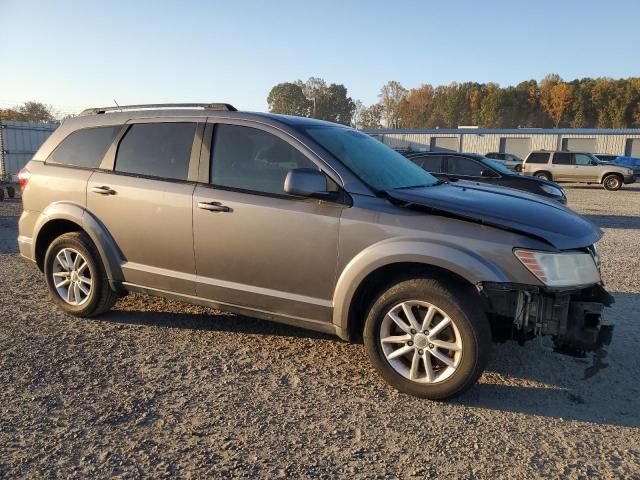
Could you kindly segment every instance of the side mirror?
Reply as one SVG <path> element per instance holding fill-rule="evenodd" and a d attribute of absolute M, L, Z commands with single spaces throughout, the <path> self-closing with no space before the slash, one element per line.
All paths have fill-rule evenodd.
<path fill-rule="evenodd" d="M 298 168 L 289 171 L 285 179 L 284 186 L 284 191 L 289 194 L 297 196 L 317 198 L 329 198 L 333 193 L 327 190 L 327 177 L 321 172 L 317 170 L 309 168 Z"/>

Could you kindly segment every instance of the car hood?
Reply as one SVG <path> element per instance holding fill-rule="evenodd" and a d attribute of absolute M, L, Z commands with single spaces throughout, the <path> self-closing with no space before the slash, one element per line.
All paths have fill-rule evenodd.
<path fill-rule="evenodd" d="M 593 223 L 569 209 L 552 200 L 547 200 L 540 196 L 511 189 L 467 182 L 444 183 L 428 187 L 387 190 L 389 197 L 407 208 L 426 209 L 432 213 L 449 216 L 522 233 L 539 238 L 560 250 L 586 247 L 598 241 L 603 235 L 602 231 Z"/>
<path fill-rule="evenodd" d="M 555 182 L 536 177 L 531 176 L 527 176 L 515 174 L 510 174 L 508 178 L 513 178 L 513 177 L 517 178 L 521 181 L 527 182 L 531 184 L 538 184 L 538 185 L 542 184 L 552 186 L 562 191 L 562 187 Z"/>

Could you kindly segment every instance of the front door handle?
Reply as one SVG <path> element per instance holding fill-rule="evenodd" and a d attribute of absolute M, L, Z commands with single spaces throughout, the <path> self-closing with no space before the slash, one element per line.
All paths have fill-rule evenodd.
<path fill-rule="evenodd" d="M 97 187 L 92 187 L 91 190 L 92 192 L 104 195 L 115 195 L 116 191 L 107 186 L 101 186 Z"/>
<path fill-rule="evenodd" d="M 198 208 L 210 211 L 219 212 L 231 212 L 231 208 L 227 206 L 223 205 L 219 202 L 198 202 Z"/>

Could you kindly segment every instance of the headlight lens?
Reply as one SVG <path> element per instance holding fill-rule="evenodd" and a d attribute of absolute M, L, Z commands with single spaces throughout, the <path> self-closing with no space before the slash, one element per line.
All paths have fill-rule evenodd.
<path fill-rule="evenodd" d="M 516 256 L 526 268 L 544 284 L 551 287 L 564 287 L 593 284 L 600 282 L 600 275 L 592 254 L 579 252 L 563 253 L 555 253 L 517 249 L 514 252 Z"/>
<path fill-rule="evenodd" d="M 559 188 L 556 187 L 552 185 L 542 184 L 540 184 L 540 188 L 547 193 L 554 196 L 563 196 L 563 191 Z"/>

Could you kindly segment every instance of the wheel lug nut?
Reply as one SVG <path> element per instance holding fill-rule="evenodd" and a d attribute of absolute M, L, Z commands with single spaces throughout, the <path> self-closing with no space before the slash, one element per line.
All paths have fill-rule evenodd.
<path fill-rule="evenodd" d="M 415 335 L 416 334 L 416 330 L 414 329 L 412 329 L 410 330 L 411 334 Z"/>
<path fill-rule="evenodd" d="M 423 355 L 424 351 L 423 353 L 423 350 L 420 350 L 418 351 L 419 355 Z"/>
<path fill-rule="evenodd" d="M 411 341 L 409 341 L 408 344 L 408 346 L 413 346 L 413 342 Z"/>
<path fill-rule="evenodd" d="M 433 349 L 434 347 L 435 346 L 431 343 L 429 343 L 428 347 L 430 348 L 428 349 Z"/>

